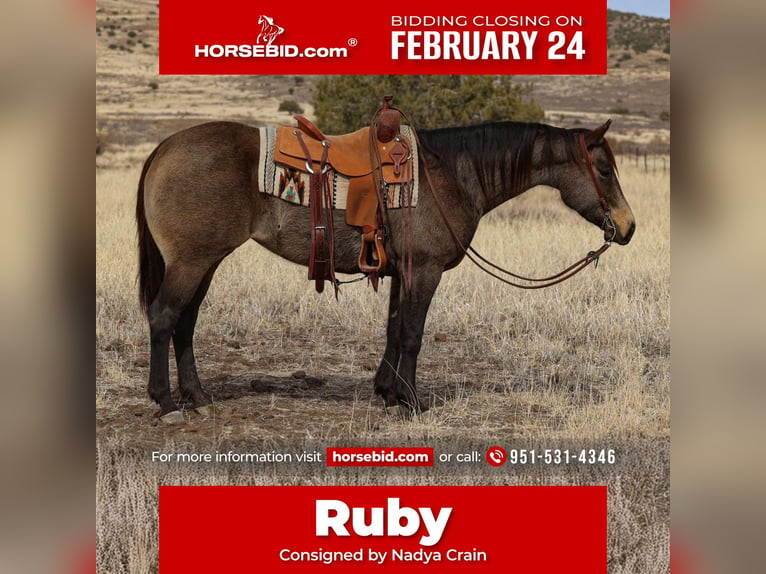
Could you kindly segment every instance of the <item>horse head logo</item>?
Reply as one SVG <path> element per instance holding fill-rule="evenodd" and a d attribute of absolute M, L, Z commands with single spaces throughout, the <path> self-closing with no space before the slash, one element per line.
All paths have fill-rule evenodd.
<path fill-rule="evenodd" d="M 259 43 L 263 41 L 267 45 L 271 45 L 277 37 L 283 33 L 284 29 L 274 23 L 274 19 L 265 15 L 260 15 L 258 22 L 261 26 L 261 30 L 257 38 L 257 42 Z"/>

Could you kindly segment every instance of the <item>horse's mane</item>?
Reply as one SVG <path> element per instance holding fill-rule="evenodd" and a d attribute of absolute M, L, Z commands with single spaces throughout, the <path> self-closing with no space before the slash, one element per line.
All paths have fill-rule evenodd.
<path fill-rule="evenodd" d="M 495 186 L 498 177 L 504 189 L 523 192 L 529 185 L 535 141 L 541 136 L 543 141 L 542 156 L 544 165 L 552 165 L 557 162 L 554 150 L 563 147 L 566 154 L 566 161 L 583 164 L 582 154 L 576 134 L 589 132 L 583 128 L 570 130 L 539 123 L 513 122 L 507 121 L 480 124 L 471 126 L 433 129 L 419 129 L 417 133 L 421 144 L 429 152 L 437 156 L 446 175 L 456 184 L 459 180 L 460 160 L 473 166 L 476 175 L 484 186 Z M 613 167 L 615 163 L 614 155 L 606 142 L 604 146 Z"/>

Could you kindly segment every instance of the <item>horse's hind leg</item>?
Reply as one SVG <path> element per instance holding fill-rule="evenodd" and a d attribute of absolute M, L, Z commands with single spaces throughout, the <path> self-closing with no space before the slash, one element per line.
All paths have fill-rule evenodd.
<path fill-rule="evenodd" d="M 169 380 L 169 369 L 168 365 L 170 340 L 185 309 L 193 299 L 212 264 L 168 264 L 161 286 L 156 297 L 148 309 L 151 347 L 150 374 L 148 388 L 149 395 L 160 407 L 159 417 L 163 417 L 178 410 L 178 407 L 171 395 Z M 164 419 L 169 421 L 172 416 Z"/>
<path fill-rule="evenodd" d="M 173 334 L 173 344 L 177 367 L 181 399 L 189 404 L 193 408 L 202 410 L 205 406 L 212 404 L 212 398 L 202 388 L 197 371 L 193 347 L 193 338 L 200 306 L 207 292 L 215 272 L 220 262 L 219 260 L 210 268 L 199 285 L 192 299 L 184 309 L 179 318 Z"/>

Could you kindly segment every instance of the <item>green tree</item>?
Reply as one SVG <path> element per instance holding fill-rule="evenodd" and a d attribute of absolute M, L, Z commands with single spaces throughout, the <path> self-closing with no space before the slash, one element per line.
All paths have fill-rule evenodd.
<path fill-rule="evenodd" d="M 345 133 L 368 125 L 373 114 L 382 104 L 382 97 L 387 94 L 394 95 L 392 105 L 405 112 L 416 127 L 429 128 L 464 125 L 503 120 L 538 121 L 544 118 L 544 110 L 531 99 L 532 85 L 528 83 L 514 83 L 509 76 L 494 76 L 490 75 L 474 76 L 452 75 L 420 76 L 364 75 L 360 76 L 343 75 L 339 76 L 325 76 L 318 81 L 311 95 L 317 123 L 325 133 Z"/>

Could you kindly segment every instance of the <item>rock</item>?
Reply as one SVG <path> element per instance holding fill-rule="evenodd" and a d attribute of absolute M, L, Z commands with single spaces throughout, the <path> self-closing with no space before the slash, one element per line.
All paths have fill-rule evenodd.
<path fill-rule="evenodd" d="M 165 414 L 159 417 L 159 419 L 162 423 L 170 425 L 177 424 L 185 422 L 183 413 L 179 410 L 175 410 Z"/>

